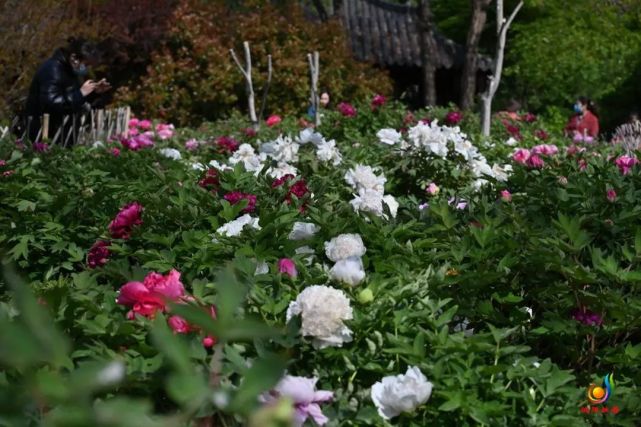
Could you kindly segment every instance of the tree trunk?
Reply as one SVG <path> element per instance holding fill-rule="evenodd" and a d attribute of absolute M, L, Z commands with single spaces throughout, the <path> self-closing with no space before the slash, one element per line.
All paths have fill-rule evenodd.
<path fill-rule="evenodd" d="M 472 10 L 472 16 L 466 42 L 466 55 L 462 74 L 460 107 L 464 110 L 470 109 L 473 105 L 476 92 L 476 79 L 478 52 L 478 47 L 487 16 L 487 11 L 486 9 L 489 5 L 491 0 L 471 0 Z"/>
<path fill-rule="evenodd" d="M 421 52 L 422 73 L 423 93 L 423 101 L 426 106 L 434 106 L 436 103 L 436 92 L 435 77 L 437 65 L 436 42 L 434 36 L 434 21 L 430 5 L 430 0 L 420 0 L 419 7 L 419 36 Z"/>

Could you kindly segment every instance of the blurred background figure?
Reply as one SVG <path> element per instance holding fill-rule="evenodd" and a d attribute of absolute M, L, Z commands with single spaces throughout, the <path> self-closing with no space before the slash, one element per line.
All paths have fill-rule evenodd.
<path fill-rule="evenodd" d="M 592 100 L 584 96 L 580 96 L 577 100 L 573 107 L 575 113 L 570 119 L 565 128 L 565 132 L 566 136 L 571 137 L 577 142 L 583 141 L 587 142 L 591 142 L 599 135 L 599 122 L 596 107 Z"/>

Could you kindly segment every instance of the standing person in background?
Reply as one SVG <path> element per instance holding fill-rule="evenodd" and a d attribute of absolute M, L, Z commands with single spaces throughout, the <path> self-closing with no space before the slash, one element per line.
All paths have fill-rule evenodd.
<path fill-rule="evenodd" d="M 595 104 L 588 98 L 583 96 L 578 98 L 576 103 L 573 106 L 575 114 L 569 120 L 565 128 L 565 132 L 566 136 L 571 137 L 578 142 L 580 141 L 591 142 L 598 137 L 599 131 L 599 122 Z"/>
<path fill-rule="evenodd" d="M 24 122 L 25 126 L 29 126 L 28 133 L 30 141 L 35 142 L 41 131 L 41 115 L 50 114 L 49 130 L 49 136 L 52 140 L 60 130 L 57 142 L 62 144 L 64 136 L 69 132 L 73 125 L 72 119 L 62 130 L 63 117 L 67 115 L 78 118 L 83 113 L 89 112 L 91 108 L 90 104 L 97 94 L 104 93 L 112 87 L 105 79 L 98 81 L 88 80 L 84 81 L 89 66 L 95 64 L 98 55 L 95 46 L 86 40 L 71 37 L 67 41 L 67 45 L 56 50 L 52 56 L 39 67 L 31 83 L 26 104 Z"/>

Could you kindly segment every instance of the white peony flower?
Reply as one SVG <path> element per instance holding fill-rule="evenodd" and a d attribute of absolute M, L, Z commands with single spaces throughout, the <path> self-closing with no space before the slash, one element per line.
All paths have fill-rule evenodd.
<path fill-rule="evenodd" d="M 361 257 L 366 253 L 366 249 L 363 243 L 361 236 L 357 234 L 342 234 L 324 243 L 326 255 L 329 259 L 335 262 L 351 257 Z"/>
<path fill-rule="evenodd" d="M 244 143 L 239 146 L 239 147 L 229 159 L 229 163 L 233 165 L 237 164 L 242 162 L 244 166 L 246 171 L 258 173 L 262 169 L 263 165 L 263 160 L 260 156 L 256 155 L 254 148 L 250 144 Z"/>
<path fill-rule="evenodd" d="M 493 175 L 497 181 L 501 182 L 505 182 L 509 179 L 508 178 L 512 171 L 512 166 L 508 164 L 501 166 L 495 163 L 492 168 Z"/>
<path fill-rule="evenodd" d="M 314 131 L 313 128 L 306 128 L 300 132 L 297 142 L 300 144 L 305 144 L 310 142 L 318 147 L 320 145 L 324 143 L 324 137 L 319 133 Z"/>
<path fill-rule="evenodd" d="M 303 240 L 308 239 L 314 236 L 320 229 L 320 227 L 313 223 L 299 222 L 294 222 L 293 228 L 288 237 L 289 240 Z"/>
<path fill-rule="evenodd" d="M 506 145 L 511 146 L 516 146 L 518 143 L 518 141 L 512 137 L 510 137 L 505 143 Z"/>
<path fill-rule="evenodd" d="M 269 267 L 267 263 L 263 261 L 262 261 L 258 263 L 257 264 L 254 276 L 260 275 L 267 274 L 269 273 Z"/>
<path fill-rule="evenodd" d="M 454 143 L 454 150 L 462 156 L 464 157 L 465 161 L 469 161 L 477 156 L 478 150 L 470 141 L 466 140 L 462 140 Z"/>
<path fill-rule="evenodd" d="M 383 198 L 383 202 L 387 205 L 391 215 L 394 219 L 396 217 L 399 205 L 399 204 L 393 196 L 389 195 L 385 195 Z"/>
<path fill-rule="evenodd" d="M 301 329 L 301 335 L 314 337 L 313 346 L 320 349 L 330 346 L 341 347 L 343 343 L 351 341 L 352 331 L 344 325 L 343 321 L 353 319 L 353 313 L 348 299 L 344 292 L 327 286 L 319 285 L 314 285 L 306 288 L 299 294 L 295 301 L 290 302 L 287 312 L 287 323 L 293 316 L 301 315 L 302 322 Z"/>
<path fill-rule="evenodd" d="M 271 167 L 266 171 L 267 175 L 275 179 L 278 179 L 286 175 L 290 174 L 295 176 L 298 175 L 298 171 L 296 167 L 283 162 L 279 162 L 276 168 Z"/>
<path fill-rule="evenodd" d="M 181 156 L 180 152 L 176 149 L 170 148 L 164 148 L 159 150 L 160 153 L 164 156 L 171 159 L 176 160 L 181 160 Z"/>
<path fill-rule="evenodd" d="M 220 163 L 216 160 L 211 160 L 208 165 L 222 172 L 228 170 L 233 170 L 233 167 L 230 166 L 225 164 Z"/>
<path fill-rule="evenodd" d="M 494 177 L 494 173 L 492 169 L 483 156 L 478 156 L 477 158 L 473 159 L 468 163 L 472 172 L 475 177 L 480 178 L 486 176 Z"/>
<path fill-rule="evenodd" d="M 329 141 L 324 141 L 317 145 L 317 150 L 316 154 L 318 159 L 324 162 L 331 162 L 333 166 L 338 166 L 342 162 L 342 158 L 341 154 L 337 148 L 334 139 Z"/>
<path fill-rule="evenodd" d="M 399 132 L 394 129 L 390 128 L 385 128 L 387 129 L 382 129 L 378 131 L 376 135 L 381 143 L 389 145 L 393 145 L 399 142 L 402 136 Z"/>
<path fill-rule="evenodd" d="M 384 215 L 383 208 L 383 193 L 376 190 L 361 188 L 359 192 L 350 203 L 355 211 L 369 212 L 381 217 Z"/>
<path fill-rule="evenodd" d="M 92 144 L 92 148 L 100 148 L 104 147 L 104 143 L 101 141 L 96 141 Z"/>
<path fill-rule="evenodd" d="M 295 249 L 295 253 L 298 254 L 306 254 L 311 255 L 315 254 L 315 253 L 314 249 L 307 245 L 300 247 Z"/>
<path fill-rule="evenodd" d="M 290 162 L 298 162 L 298 156 L 299 144 L 295 142 L 288 136 L 283 137 L 281 134 L 277 139 L 269 143 L 261 144 L 260 149 L 261 153 L 264 153 L 278 162 L 288 163 Z"/>
<path fill-rule="evenodd" d="M 117 384 L 123 380 L 125 376 L 126 372 L 126 368 L 124 362 L 117 360 L 119 361 L 113 361 L 108 364 L 97 373 L 97 383 L 103 386 L 111 386 Z"/>
<path fill-rule="evenodd" d="M 257 230 L 260 230 L 261 228 L 258 222 L 258 218 L 253 218 L 248 214 L 244 214 L 244 215 L 236 219 L 225 224 L 217 229 L 216 233 L 229 237 L 234 237 L 239 235 L 246 226 L 248 226 Z"/>
<path fill-rule="evenodd" d="M 389 376 L 382 378 L 381 382 L 376 382 L 371 389 L 371 397 L 381 417 L 388 420 L 399 415 L 403 412 L 411 412 L 419 406 L 427 401 L 431 395 L 433 384 L 427 380 L 418 367 L 408 367 L 406 374 L 403 375 Z"/>
<path fill-rule="evenodd" d="M 360 257 L 351 257 L 346 259 L 340 260 L 333 266 L 329 272 L 330 279 L 345 283 L 351 286 L 354 286 L 360 283 L 365 277 L 365 273 L 362 261 Z"/>
<path fill-rule="evenodd" d="M 377 176 L 374 172 L 373 168 L 370 166 L 358 164 L 353 168 L 347 171 L 344 177 L 347 183 L 357 190 L 364 189 L 376 190 L 382 194 L 384 191 L 384 186 L 386 179 L 384 175 Z"/>
<path fill-rule="evenodd" d="M 197 162 L 191 163 L 192 170 L 204 171 L 207 169 L 205 165 L 204 164 Z"/>

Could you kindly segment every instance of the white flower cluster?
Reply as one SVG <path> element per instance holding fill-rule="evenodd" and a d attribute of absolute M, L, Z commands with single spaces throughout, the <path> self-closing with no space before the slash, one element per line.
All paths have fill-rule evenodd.
<path fill-rule="evenodd" d="M 243 142 L 228 160 L 231 165 L 235 165 L 239 163 L 242 163 L 246 171 L 253 172 L 256 176 L 263 169 L 263 163 L 266 159 L 266 154 L 262 153 L 257 155 L 253 147 L 249 144 Z"/>
<path fill-rule="evenodd" d="M 337 147 L 335 140 L 330 140 L 328 141 L 319 133 L 310 128 L 307 128 L 300 132 L 297 141 L 302 144 L 312 143 L 316 148 L 316 154 L 318 159 L 323 162 L 330 162 L 334 166 L 338 166 L 342 161 L 342 156 Z"/>
<path fill-rule="evenodd" d="M 351 341 L 352 331 L 344 325 L 343 320 L 352 320 L 353 314 L 349 300 L 344 292 L 327 286 L 315 285 L 306 288 L 299 294 L 295 301 L 290 302 L 287 312 L 287 323 L 293 316 L 300 315 L 302 320 L 301 331 L 302 336 L 310 336 L 314 338 L 313 343 L 314 347 L 320 349 L 330 346 L 341 347 L 343 343 Z"/>
<path fill-rule="evenodd" d="M 361 257 L 365 254 L 366 250 L 360 235 L 356 234 L 342 234 L 334 238 L 324 244 L 326 255 L 329 259 L 335 262 L 335 265 L 330 269 L 329 274 L 332 279 L 353 286 L 359 284 L 365 277 L 365 273 Z"/>
<path fill-rule="evenodd" d="M 436 120 L 428 124 L 422 121 L 408 130 L 408 141 L 403 140 L 402 135 L 393 129 L 382 129 L 377 133 L 380 143 L 392 146 L 398 146 L 402 153 L 410 153 L 416 149 L 438 157 L 445 158 L 449 153 L 454 152 L 458 154 L 465 160 L 475 179 L 472 185 L 477 190 L 487 183 L 487 176 L 502 182 L 506 181 L 512 169 L 508 164 L 501 166 L 495 163 L 492 167 L 488 164 L 487 160 L 468 139 L 466 134 L 462 132 L 459 127 L 440 126 Z"/>
<path fill-rule="evenodd" d="M 299 222 L 294 222 L 293 228 L 288 237 L 289 240 L 305 240 L 310 238 L 314 236 L 321 228 L 313 223 Z"/>
<path fill-rule="evenodd" d="M 244 214 L 244 215 L 234 220 L 224 224 L 216 230 L 216 233 L 228 237 L 234 237 L 239 235 L 246 226 L 248 226 L 257 230 L 261 229 L 258 218 L 253 218 L 248 214 Z M 217 241 L 214 237 L 214 242 Z"/>
<path fill-rule="evenodd" d="M 403 412 L 411 412 L 419 406 L 427 401 L 431 395 L 433 384 L 428 381 L 418 367 L 409 367 L 404 375 L 389 376 L 383 377 L 381 381 L 374 384 L 371 389 L 371 397 L 378 410 L 379 415 L 385 419 L 390 419 L 401 414 Z"/>
<path fill-rule="evenodd" d="M 393 196 L 384 194 L 384 186 L 386 179 L 383 175 L 377 176 L 372 167 L 358 164 L 344 175 L 346 182 L 357 192 L 350 203 L 356 211 L 370 212 L 380 217 L 388 218 L 384 212 L 384 206 L 386 204 L 392 217 L 395 217 L 398 209 L 398 203 Z"/>

